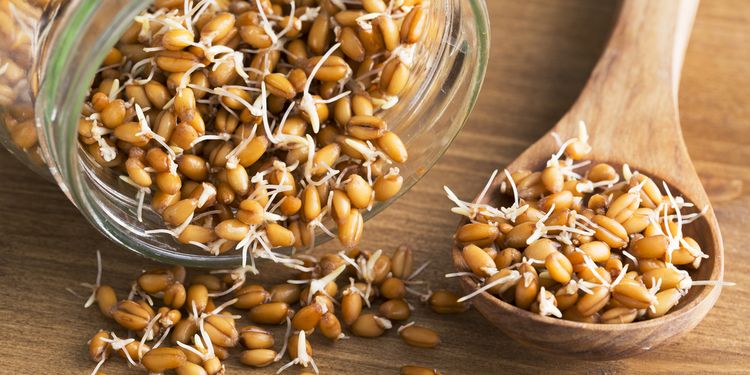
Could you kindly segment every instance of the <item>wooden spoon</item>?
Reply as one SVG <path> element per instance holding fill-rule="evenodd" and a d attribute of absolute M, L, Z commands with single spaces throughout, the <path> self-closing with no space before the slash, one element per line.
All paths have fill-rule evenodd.
<path fill-rule="evenodd" d="M 563 139 L 576 138 L 578 123 L 585 120 L 590 136 L 589 143 L 592 147 L 591 159 L 618 165 L 627 164 L 653 178 L 661 188 L 661 179 L 668 183 L 673 194 L 680 194 L 700 208 L 709 207 L 704 217 L 685 227 L 686 234 L 696 239 L 709 257 L 692 276 L 695 280 L 723 280 L 723 245 L 715 215 L 691 161 L 682 137 L 677 106 L 677 94 L 682 63 L 698 3 L 698 0 L 675 0 L 665 1 L 625 0 L 622 5 L 618 19 L 606 49 L 576 103 L 550 132 L 557 132 Z M 714 305 L 720 293 L 719 286 L 695 286 L 671 312 L 660 318 L 628 324 L 587 324 L 540 316 L 513 306 L 485 292 L 475 297 L 472 302 L 486 318 L 510 337 L 535 348 L 572 357 L 598 360 L 620 358 L 640 353 L 696 326 Z M 507 167 L 511 171 L 526 169 L 541 170 L 550 156 L 558 147 L 551 135 L 547 134 L 524 152 Z M 453 250 L 453 260 L 459 271 L 468 269 L 461 255 L 461 247 L 457 243 Z M 461 282 L 467 291 L 476 290 L 475 281 L 463 276 Z M 496 191 L 504 177 L 501 172 L 489 190 Z M 488 193 L 481 203 L 487 203 L 491 198 Z"/>

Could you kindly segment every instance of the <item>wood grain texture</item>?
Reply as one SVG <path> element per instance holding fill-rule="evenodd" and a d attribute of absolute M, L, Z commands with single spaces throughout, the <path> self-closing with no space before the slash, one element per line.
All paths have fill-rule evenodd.
<path fill-rule="evenodd" d="M 394 332 L 378 340 L 352 339 L 333 345 L 314 339 L 315 357 L 324 373 L 395 374 L 400 366 L 409 363 L 435 366 L 448 374 L 541 373 L 747 373 L 747 355 L 750 351 L 746 311 L 750 306 L 750 256 L 746 249 L 750 236 L 745 223 L 750 215 L 750 195 L 746 187 L 750 182 L 750 105 L 750 4 L 743 0 L 703 0 L 699 9 L 684 66 L 680 94 L 680 114 L 688 149 L 712 202 L 723 231 L 727 261 L 724 278 L 739 285 L 724 289 L 718 303 L 703 322 L 681 340 L 635 358 L 601 363 L 566 361 L 518 346 L 473 311 L 460 316 L 440 316 L 420 308 L 415 316 L 419 323 L 437 329 L 444 341 L 437 349 L 414 349 L 403 344 Z M 448 214 L 451 203 L 443 196 L 442 185 L 450 185 L 461 197 L 473 197 L 493 169 L 503 167 L 554 125 L 576 99 L 599 56 L 611 28 L 616 3 L 599 1 L 518 1 L 488 0 L 492 23 L 491 65 L 480 99 L 471 119 L 448 153 L 413 190 L 379 216 L 368 222 L 364 247 L 390 250 L 407 241 L 422 260 L 434 261 L 424 274 L 435 286 L 459 290 L 455 280 L 445 280 L 441 275 L 452 270 L 450 257 L 451 237 L 459 218 Z M 27 374 L 87 374 L 94 366 L 86 357 L 84 343 L 99 328 L 109 324 L 97 311 L 81 309 L 82 301 L 64 290 L 81 282 L 91 282 L 95 275 L 94 250 L 101 249 L 105 260 L 105 281 L 115 284 L 122 295 L 130 287 L 122 282 L 133 278 L 141 268 L 154 265 L 108 243 L 83 218 L 55 186 L 34 175 L 4 152 L 0 152 L 0 263 L 0 356 L 3 364 L 0 373 Z M 117 359 L 105 367 L 107 374 L 133 374 Z M 229 373 L 273 373 L 240 368 L 234 359 L 228 363 Z M 331 243 L 320 250 L 333 249 Z"/>

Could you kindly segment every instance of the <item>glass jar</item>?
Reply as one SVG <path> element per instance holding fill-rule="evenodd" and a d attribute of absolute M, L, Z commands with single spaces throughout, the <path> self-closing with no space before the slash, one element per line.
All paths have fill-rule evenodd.
<path fill-rule="evenodd" d="M 217 256 L 196 253 L 166 236 L 146 234 L 146 230 L 164 227 L 160 214 L 144 209 L 142 223 L 136 219 L 137 202 L 134 198 L 137 190 L 86 157 L 77 139 L 77 127 L 83 102 L 92 81 L 105 56 L 138 14 L 150 5 L 150 0 L 0 0 L 0 35 L 5 41 L 0 50 L 0 139 L 7 148 L 27 165 L 40 173 L 50 175 L 84 216 L 109 239 L 139 254 L 164 262 L 206 267 L 232 267 L 241 263 L 241 255 L 234 253 Z M 482 0 L 431 0 L 429 9 L 428 30 L 418 48 L 410 81 L 399 102 L 384 115 L 392 130 L 400 135 L 410 153 L 409 161 L 399 167 L 405 180 L 400 193 L 388 201 L 379 203 L 363 215 L 365 220 L 372 217 L 412 187 L 434 164 L 446 150 L 465 122 L 478 96 L 488 60 L 489 28 L 486 7 Z M 319 232 L 315 238 L 319 243 L 330 237 Z M 331 221 L 326 227 L 336 227 Z"/>

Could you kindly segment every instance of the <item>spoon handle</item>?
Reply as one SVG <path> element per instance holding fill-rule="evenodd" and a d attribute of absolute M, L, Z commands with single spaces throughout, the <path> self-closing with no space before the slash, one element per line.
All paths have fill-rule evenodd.
<path fill-rule="evenodd" d="M 667 1 L 625 0 L 622 5 L 617 22 L 607 47 L 597 67 L 603 74 L 619 68 L 626 79 L 660 87 L 666 85 L 672 88 L 673 94 L 677 93 L 682 65 L 699 0 L 671 0 Z"/>
<path fill-rule="evenodd" d="M 666 160 L 674 161 L 674 155 L 687 155 L 680 131 L 677 107 L 677 91 L 684 56 L 699 0 L 672 0 L 662 1 L 640 0 L 624 0 L 616 24 L 609 41 L 586 86 L 575 104 L 554 129 L 565 137 L 575 136 L 575 129 L 579 121 L 584 120 L 592 136 L 590 142 L 597 157 L 612 161 L 627 162 L 652 171 Z"/>

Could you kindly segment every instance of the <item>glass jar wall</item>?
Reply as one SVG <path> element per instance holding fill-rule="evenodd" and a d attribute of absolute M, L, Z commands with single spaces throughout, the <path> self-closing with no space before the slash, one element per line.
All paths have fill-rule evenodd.
<path fill-rule="evenodd" d="M 161 216 L 148 208 L 143 211 L 143 221 L 136 220 L 138 190 L 87 156 L 78 141 L 78 121 L 81 117 L 81 108 L 102 61 L 137 15 L 152 4 L 141 0 L 65 1 L 0 1 L 0 33 L 12 42 L 0 45 L 0 104 L 1 140 L 11 152 L 40 173 L 50 174 L 83 215 L 109 239 L 135 252 L 161 261 L 196 266 L 219 267 L 237 266 L 242 260 L 236 252 L 214 257 L 193 247 L 179 244 L 168 236 L 148 234 L 146 230 L 164 227 Z M 410 81 L 399 102 L 384 115 L 391 129 L 402 138 L 410 154 L 409 160 L 400 167 L 404 182 L 401 192 L 391 200 L 377 204 L 364 215 L 365 220 L 373 216 L 404 193 L 422 177 L 445 151 L 466 120 L 478 94 L 486 67 L 489 41 L 486 8 L 481 0 L 440 0 L 430 2 L 429 22 L 424 41 L 418 48 Z M 318 232 L 316 243 L 329 239 L 327 235 Z M 327 227 L 334 228 L 335 223 L 325 222 Z"/>

